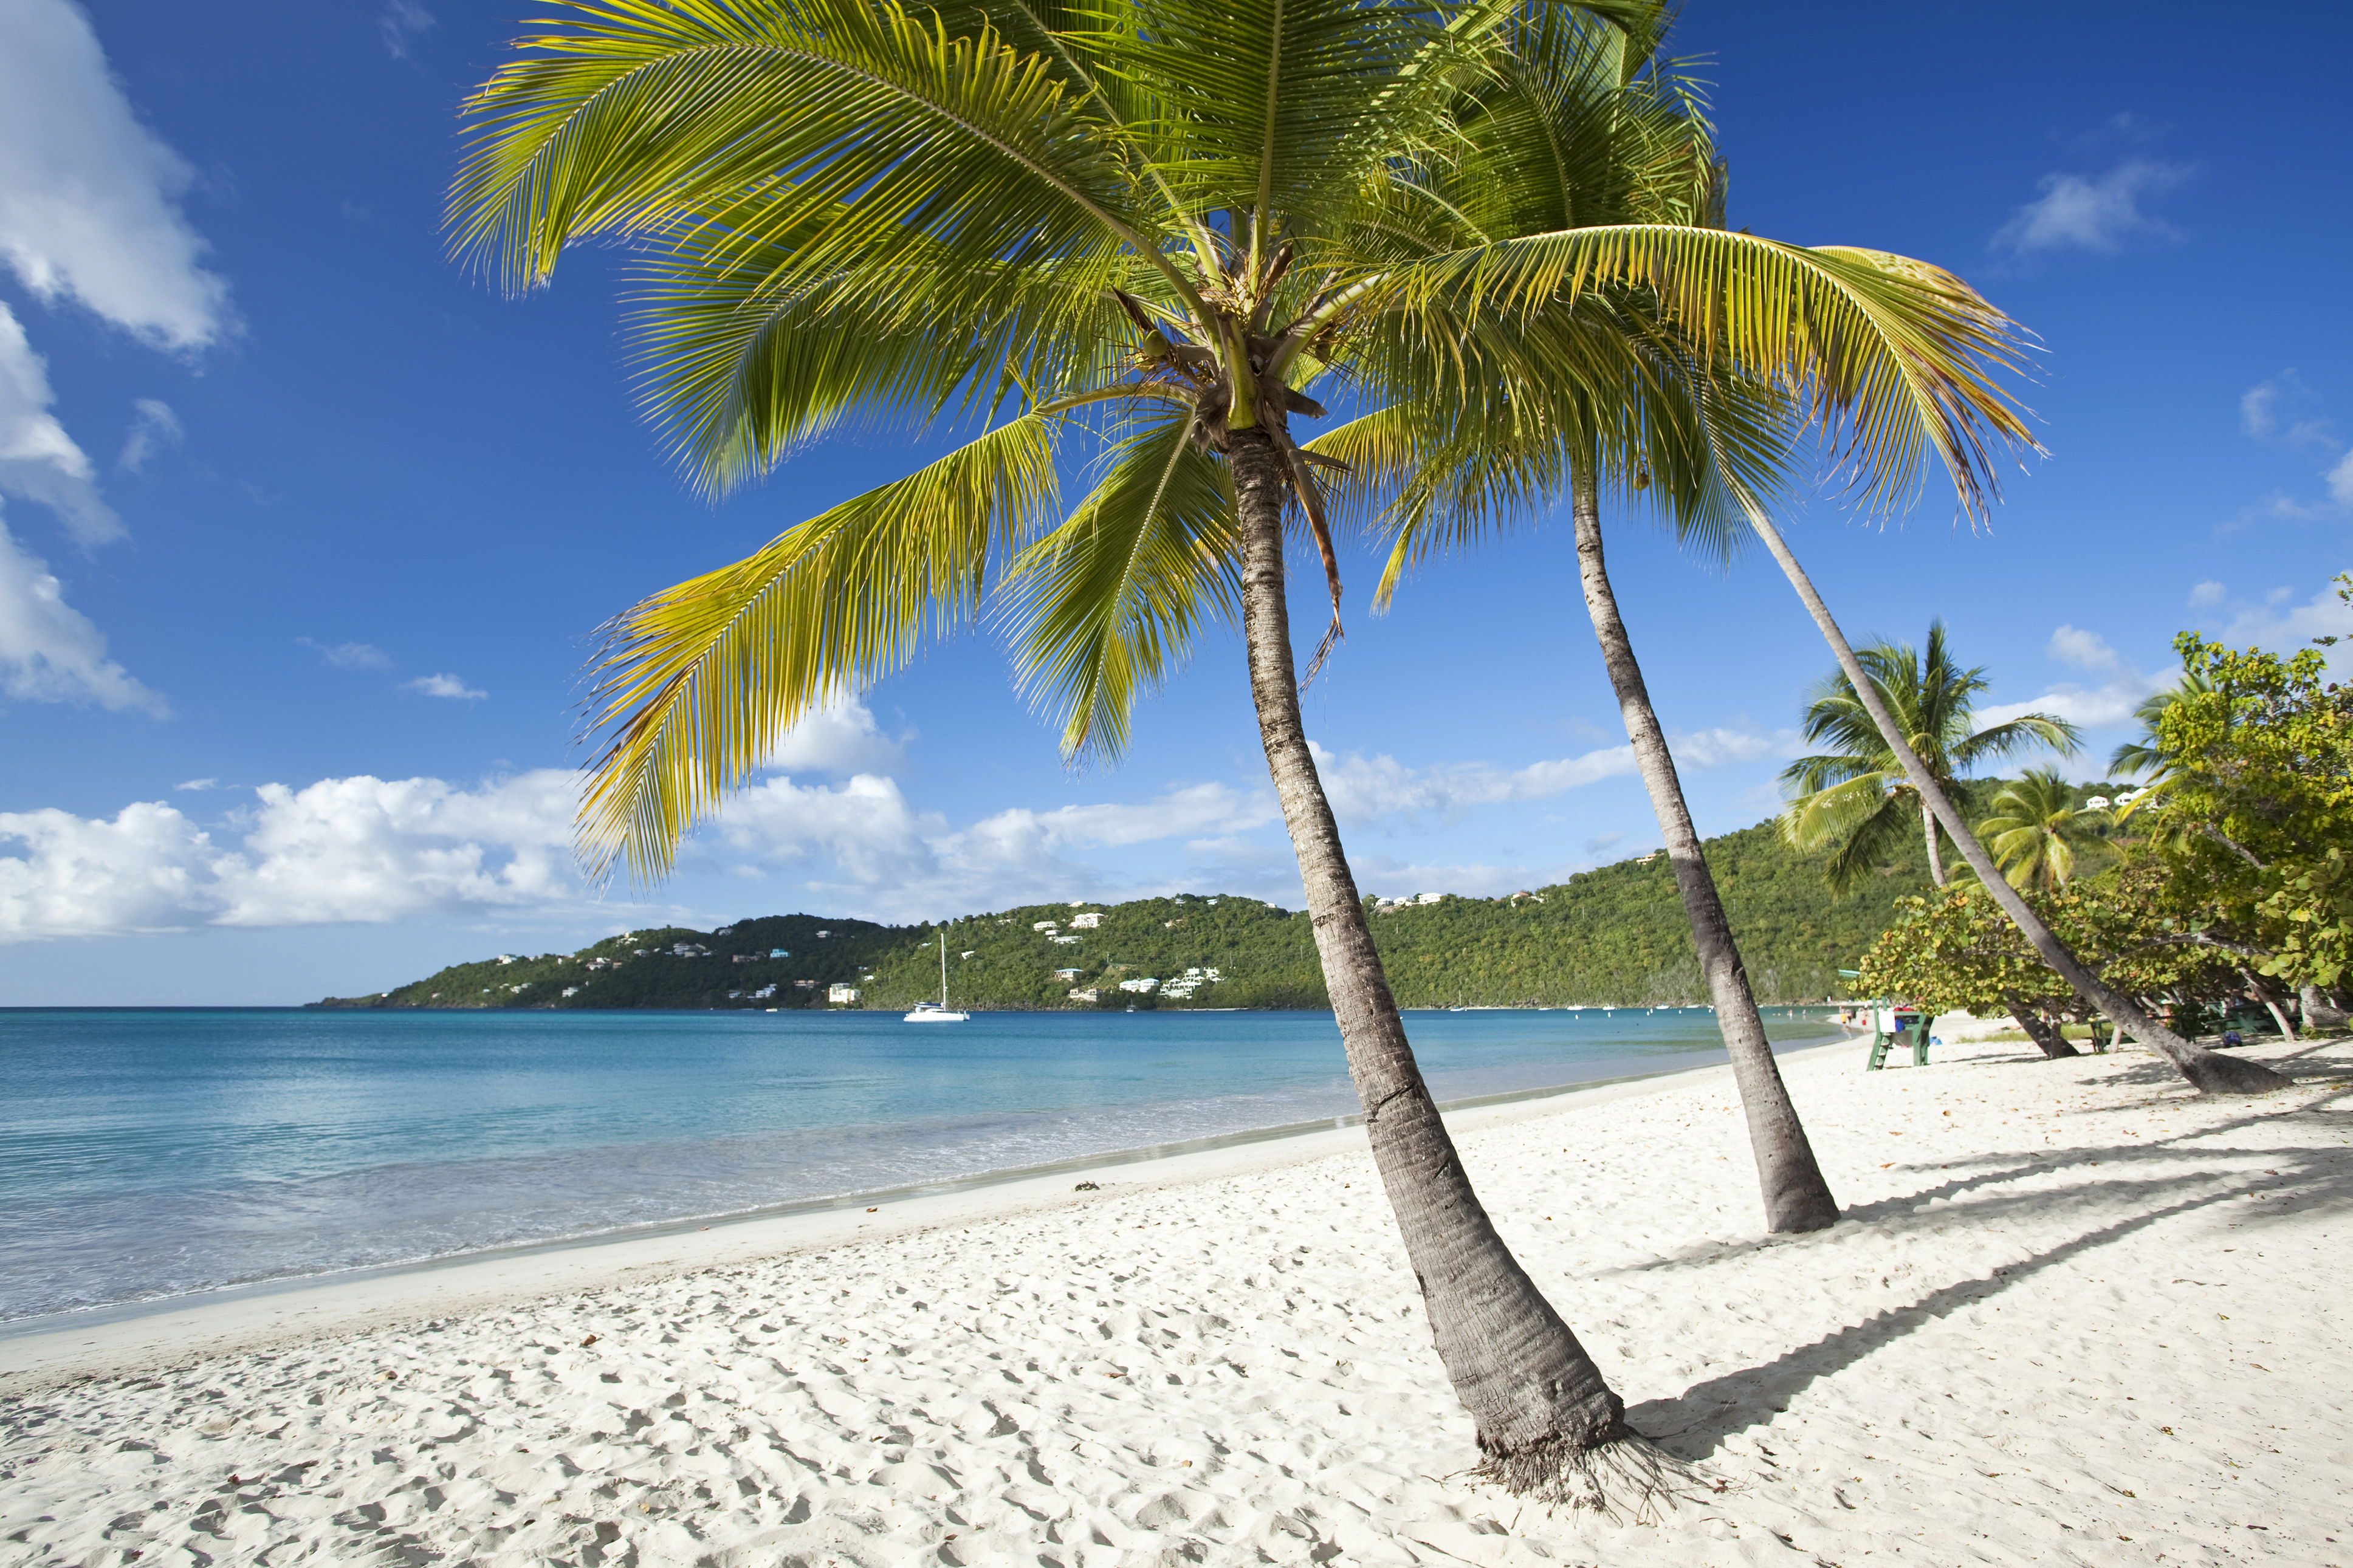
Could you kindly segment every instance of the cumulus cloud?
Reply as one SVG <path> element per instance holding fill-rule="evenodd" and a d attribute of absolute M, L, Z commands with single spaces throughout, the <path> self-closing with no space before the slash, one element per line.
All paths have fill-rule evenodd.
<path fill-rule="evenodd" d="M 2340 600 L 2332 584 L 2297 604 L 2293 589 L 2274 589 L 2259 603 L 2240 602 L 2232 606 L 2232 619 L 2218 631 L 2210 629 L 2209 635 L 2233 647 L 2258 647 L 2284 656 L 2310 647 L 2313 639 L 2323 636 L 2353 637 L 2353 609 Z M 2340 642 L 2327 651 L 2332 671 L 2341 673 L 2353 663 L 2353 643 Z"/>
<path fill-rule="evenodd" d="M 863 773 L 833 786 L 772 778 L 731 800 L 711 831 L 713 846 L 762 865 L 800 871 L 812 890 L 852 901 L 888 919 L 1121 891 L 1126 897 L 1155 889 L 1118 884 L 1106 869 L 1082 858 L 1083 852 L 1182 837 L 1196 861 L 1228 862 L 1235 858 L 1215 837 L 1264 826 L 1278 816 L 1271 795 L 1214 784 L 1176 786 L 1148 801 L 1001 811 L 962 828 L 952 827 L 943 816 L 915 810 L 893 779 Z"/>
<path fill-rule="evenodd" d="M 348 641 L 334 645 L 325 645 L 307 637 L 298 637 L 295 641 L 316 651 L 330 666 L 344 668 L 390 669 L 393 662 L 387 654 L 374 646 L 355 641 Z"/>
<path fill-rule="evenodd" d="M 1636 765 L 1631 744 L 1600 748 L 1574 757 L 1545 761 L 1510 771 L 1482 763 L 1411 768 L 1386 754 L 1335 753 L 1311 741 L 1311 750 L 1336 816 L 1346 825 L 1389 816 L 1454 816 L 1473 806 L 1544 799 L 1610 777 L 1632 773 Z M 1797 755 L 1799 741 L 1794 730 L 1773 732 L 1718 728 L 1669 736 L 1670 750 L 1680 767 L 1705 769 L 1767 757 Z"/>
<path fill-rule="evenodd" d="M 179 446 L 185 437 L 184 427 L 171 406 L 157 399 L 142 398 L 134 401 L 134 417 L 118 458 L 118 466 L 132 472 L 141 472 L 148 460 L 160 451 Z"/>
<path fill-rule="evenodd" d="M 0 522 L 0 693 L 17 700 L 94 703 L 111 710 L 138 710 L 161 717 L 168 711 L 162 698 L 132 677 L 120 664 L 106 658 L 106 638 L 96 626 L 64 602 L 61 584 L 40 561 L 24 551 Z"/>
<path fill-rule="evenodd" d="M 322 781 L 301 790 L 266 784 L 227 831 L 243 833 L 233 847 L 165 802 L 134 803 L 107 820 L 51 809 L 0 814 L 0 942 L 185 930 L 205 925 L 262 926 L 389 921 L 427 916 L 504 911 L 550 912 L 585 908 L 588 900 L 573 872 L 569 837 L 578 774 L 543 769 L 469 791 L 430 778 L 386 781 L 367 776 Z"/>
<path fill-rule="evenodd" d="M 435 779 L 336 778 L 303 787 L 265 784 L 223 823 L 205 826 L 166 802 L 134 803 L 108 819 L 49 809 L 0 815 L 0 942 L 234 926 L 266 927 L 455 918 L 580 918 L 594 912 L 596 893 L 582 883 L 570 848 L 580 773 L 549 768 L 466 788 Z M 818 907 L 901 920 L 1048 900 L 1180 890 L 1187 881 L 1123 882 L 1084 855 L 1156 840 L 1185 839 L 1193 871 L 1246 866 L 1277 894 L 1298 888 L 1287 857 L 1198 836 L 1243 832 L 1276 819 L 1271 795 L 1213 784 L 1175 786 L 1146 801 L 999 812 L 961 828 L 912 805 L 893 779 L 861 773 L 834 785 L 774 778 L 743 793 L 686 849 L 689 868 L 788 873 Z M 190 780 L 182 789 L 209 789 L 216 781 Z"/>
<path fill-rule="evenodd" d="M 50 506 L 85 545 L 121 537 L 122 525 L 99 495 L 89 458 L 55 416 L 46 362 L 32 349 L 21 324 L 5 303 L 0 303 L 0 490 Z"/>
<path fill-rule="evenodd" d="M 2093 670 L 2115 670 L 2122 668 L 2120 657 L 2100 634 L 2062 624 L 2052 634 L 2046 647 L 2046 655 L 2061 662 Z"/>
<path fill-rule="evenodd" d="M 402 689 L 435 698 L 462 700 L 476 700 L 487 699 L 490 694 L 485 690 L 468 687 L 460 677 L 446 673 L 437 673 L 404 682 Z"/>
<path fill-rule="evenodd" d="M 2062 172 L 2046 174 L 2039 184 L 2040 196 L 2019 208 L 1993 237 L 1992 247 L 2020 255 L 2072 248 L 2110 253 L 2137 237 L 2176 237 L 2176 230 L 2142 209 L 2142 201 L 2180 184 L 2192 172 L 2189 167 L 2135 157 L 2094 178 Z"/>
<path fill-rule="evenodd" d="M 2227 595 L 2225 585 L 2219 581 L 2208 580 L 2195 584 L 2188 597 L 2187 604 L 2190 608 L 2207 608 L 2222 603 Z"/>
<path fill-rule="evenodd" d="M 2017 702 L 1988 704 L 1976 710 L 1975 720 L 1980 728 L 2006 722 L 2029 713 L 2042 713 L 2067 720 L 2086 730 L 2109 728 L 2128 722 L 2142 700 L 2178 678 L 2174 671 L 2150 677 L 2130 667 L 2102 636 L 2064 623 L 2055 629 L 2045 647 L 2047 658 L 2109 678 L 2097 688 L 2062 682 L 2032 699 Z"/>
<path fill-rule="evenodd" d="M 111 75 L 97 38 L 80 11 L 67 0 L 14 0 L 0 9 L 0 253 L 27 289 L 47 303 L 70 298 L 128 331 L 166 349 L 193 350 L 215 342 L 228 327 L 227 285 L 201 264 L 205 247 L 177 206 L 192 175 L 184 161 L 141 124 Z"/>
<path fill-rule="evenodd" d="M 854 697 L 840 696 L 807 716 L 789 731 L 764 765 L 770 771 L 783 773 L 818 772 L 829 773 L 889 773 L 903 764 L 906 746 L 914 738 L 912 730 L 894 739 L 882 734 L 869 707 Z"/>

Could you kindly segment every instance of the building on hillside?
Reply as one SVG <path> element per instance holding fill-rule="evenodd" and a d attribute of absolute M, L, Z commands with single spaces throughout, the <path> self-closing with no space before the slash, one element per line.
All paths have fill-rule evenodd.
<path fill-rule="evenodd" d="M 765 986 L 755 990 L 750 994 L 753 999 L 764 1000 L 771 998 L 776 994 L 778 986 L 773 983 Z"/>
<path fill-rule="evenodd" d="M 1080 936 L 1073 934 L 1060 934 L 1050 936 L 1050 941 L 1054 943 L 1063 945 L 1075 944 L 1082 941 Z"/>
<path fill-rule="evenodd" d="M 1082 974 L 1082 969 L 1075 967 L 1067 967 L 1054 970 L 1050 973 L 1055 980 L 1065 983 L 1074 981 Z"/>
<path fill-rule="evenodd" d="M 828 1003 L 834 1005 L 852 1005 L 860 1001 L 862 994 L 859 988 L 846 984 L 836 983 L 829 986 L 828 992 Z"/>
<path fill-rule="evenodd" d="M 1118 982 L 1120 991 L 1139 994 L 1148 994 L 1157 987 L 1160 984 L 1157 978 L 1146 977 Z"/>
<path fill-rule="evenodd" d="M 1052 932 L 1058 929 L 1059 921 L 1052 920 L 1035 921 L 1032 926 L 1033 931 Z"/>
<path fill-rule="evenodd" d="M 1068 993 L 1068 998 L 1091 1004 L 1098 1002 L 1100 998 L 1100 991 L 1096 988 L 1072 988 Z"/>
<path fill-rule="evenodd" d="M 779 948 L 772 948 L 767 954 L 770 959 L 789 959 L 792 955 L 789 951 Z"/>
<path fill-rule="evenodd" d="M 819 983 L 813 979 L 803 979 L 793 982 L 797 988 L 806 990 L 814 989 Z"/>
<path fill-rule="evenodd" d="M 1101 911 L 1090 911 L 1071 917 L 1070 924 L 1074 931 L 1099 928 L 1103 916 Z"/>

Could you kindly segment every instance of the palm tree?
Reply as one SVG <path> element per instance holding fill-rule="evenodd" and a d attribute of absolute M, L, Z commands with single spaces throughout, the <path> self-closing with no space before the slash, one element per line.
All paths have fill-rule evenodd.
<path fill-rule="evenodd" d="M 2008 784 L 1991 798 L 1992 816 L 1978 824 L 1977 829 L 2012 888 L 2054 890 L 2074 875 L 2078 846 L 2097 839 L 2099 830 L 2114 820 L 2106 810 L 2078 807 L 2074 790 L 2052 768 L 2028 769 L 2021 780 Z"/>
<path fill-rule="evenodd" d="M 2147 773 L 2151 788 L 2162 784 L 2171 768 L 2172 759 L 2162 740 L 2160 725 L 2163 715 L 2183 698 L 2206 693 L 2213 689 L 2212 678 L 2203 670 L 2185 668 L 2177 684 L 2151 694 L 2136 708 L 2134 716 L 2139 724 L 2139 732 L 2133 740 L 2119 745 L 2112 755 L 2109 766 L 2114 773 L 2123 776 Z"/>
<path fill-rule="evenodd" d="M 1577 389 L 1541 420 L 1480 433 L 1479 455 L 1467 464 L 1430 465 L 1428 479 L 1471 482 L 1471 493 L 1432 494 L 1427 483 L 1392 510 L 1390 556 L 1376 603 L 1387 605 L 1404 570 L 1439 542 L 1464 542 L 1493 518 L 1567 484 L 1582 591 L 1645 788 L 1651 798 L 1746 1113 L 1769 1230 L 1799 1233 L 1835 1224 L 1839 1210 L 1775 1063 L 1770 1043 L 1609 577 L 1599 521 L 1602 488 L 1653 492 L 1688 542 L 1723 554 L 1736 511 L 1716 476 L 1691 384 L 1706 379 L 1650 300 L 1619 289 L 1599 291 L 1545 327 L 1569 337 L 1625 336 L 1641 351 L 1628 385 Z M 1597 225 L 1646 223 L 1722 226 L 1723 169 L 1692 83 L 1628 47 L 1624 34 L 1563 10 L 1535 10 L 1514 23 L 1510 52 L 1457 110 L 1462 151 L 1418 173 L 1409 188 L 1422 200 L 1389 216 L 1386 230 L 1407 249 L 1432 255 L 1492 238 Z M 1611 463 L 1626 444 L 1605 426 L 1625 421 L 1649 432 L 1630 468 Z M 1525 397 L 1502 400 L 1524 416 Z"/>
<path fill-rule="evenodd" d="M 1836 846 L 1825 871 L 1835 890 L 1849 891 L 1915 826 L 1925 838 L 1932 879 L 1938 888 L 1948 882 L 1941 847 L 1946 837 L 1920 792 L 1912 785 L 1846 674 L 1836 671 L 1811 689 L 1801 722 L 1806 740 L 1836 749 L 1796 760 L 1780 774 L 1784 786 L 1797 795 L 1778 819 L 1783 837 L 1795 847 L 1809 851 Z M 1869 680 L 1904 730 L 1905 740 L 1936 782 L 1949 792 L 1959 776 L 1988 762 L 2040 745 L 2071 755 L 2080 747 L 2080 731 L 2057 716 L 2033 712 L 1980 731 L 1971 731 L 1975 697 L 1989 687 L 1982 666 L 1961 669 L 1951 658 L 1942 620 L 1931 621 L 1925 652 L 1883 640 L 1857 651 Z"/>
<path fill-rule="evenodd" d="M 1693 446 L 1696 426 L 1601 417 L 1662 365 L 1719 355 L 1804 416 L 1854 433 L 1857 470 L 1899 485 L 1924 440 L 1971 474 L 1977 422 L 2021 430 L 1976 362 L 2001 345 L 1976 299 L 1932 270 L 1866 251 L 1792 247 L 1718 228 L 1654 223 L 1570 227 L 1400 254 L 1388 220 L 1427 205 L 1419 174 L 1456 155 L 1463 90 L 1509 58 L 1514 13 L 1500 6 L 1325 0 L 1132 0 L 1085 9 L 1029 0 L 965 0 L 913 11 L 895 0 L 577 0 L 470 100 L 472 141 L 449 203 L 456 240 L 514 290 L 543 283 L 567 245 L 595 236 L 634 243 L 649 272 L 637 325 L 649 405 L 700 481 L 724 490 L 847 421 L 982 427 L 918 470 L 796 525 L 743 562 L 652 595 L 616 620 L 595 691 L 611 742 L 588 774 L 579 832 L 590 865 L 651 877 L 813 705 L 903 665 L 917 646 L 1009 595 L 1030 690 L 1060 714 L 1070 753 L 1117 752 L 1135 698 L 1173 670 L 1206 623 L 1240 616 L 1253 702 L 1368 1135 L 1449 1374 L 1474 1419 L 1487 1472 L 1518 1490 L 1562 1497 L 1624 1431 L 1620 1399 L 1493 1230 L 1434 1109 L 1389 993 L 1303 731 L 1284 593 L 1286 511 L 1314 547 L 1337 612 L 1339 571 L 1317 472 L 1394 499 L 1482 457 L 1479 434 L 1517 429 L 1529 463 L 1585 439 L 1620 474 Z M 1291 416 L 1321 417 L 1320 384 L 1365 411 L 1309 452 L 1292 438 Z M 1100 452 L 1092 488 L 1065 512 L 1057 488 L 1065 446 Z M 1654 5 L 1594 0 L 1646 53 Z M 1704 440 L 1737 440 L 1739 399 L 1726 395 Z"/>
<path fill-rule="evenodd" d="M 1743 490 L 1738 499 L 1751 528 L 1795 590 L 1902 772 L 1990 895 L 2044 963 L 2087 1003 L 2134 1038 L 2162 1055 L 2200 1093 L 2265 1094 L 2290 1087 L 2293 1080 L 2254 1062 L 2209 1050 L 2164 1026 L 2085 966 L 2000 873 L 1987 849 L 1968 828 L 1949 793 L 1912 747 L 1905 731 L 1810 577 L 1753 490 Z"/>

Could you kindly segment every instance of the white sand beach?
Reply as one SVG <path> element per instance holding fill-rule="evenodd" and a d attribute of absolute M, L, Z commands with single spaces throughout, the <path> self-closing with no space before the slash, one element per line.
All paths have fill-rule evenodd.
<path fill-rule="evenodd" d="M 2302 1081 L 2268 1100 L 2202 1101 L 2142 1053 L 2044 1063 L 2023 1045 L 1952 1044 L 1931 1067 L 1864 1074 L 1859 1044 L 1794 1054 L 1784 1068 L 1847 1218 L 1807 1237 L 1760 1236 L 1754 1172 L 1725 1068 L 1451 1115 L 1477 1184 L 1510 1241 L 1630 1404 L 1630 1420 L 1723 1487 L 1641 1518 L 1532 1507 L 1468 1481 L 1472 1434 L 1440 1371 L 1356 1129 L 1103 1170 L 930 1198 L 225 1300 L 0 1343 L 0 1563 L 40 1564 L 378 1563 L 766 1565 L 1232 1563 L 2352 1563 L 2353 1048 L 2341 1042 L 2256 1048 Z"/>

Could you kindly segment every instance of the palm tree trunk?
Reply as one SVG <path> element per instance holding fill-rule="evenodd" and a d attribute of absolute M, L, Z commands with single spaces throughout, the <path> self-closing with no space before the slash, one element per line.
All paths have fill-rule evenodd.
<path fill-rule="evenodd" d="M 1776 1064 L 1739 952 L 1683 795 L 1677 773 L 1608 578 L 1599 523 L 1597 477 L 1587 468 L 1575 475 L 1572 510 L 1583 594 L 1643 783 L 1664 837 L 1664 843 L 1744 1106 L 1770 1231 L 1810 1232 L 1835 1225 L 1840 1214 Z"/>
<path fill-rule="evenodd" d="M 2006 995 L 2003 999 L 2013 1017 L 2048 1060 L 2078 1056 L 2082 1054 L 2064 1039 L 2062 1028 L 2042 1013 L 2012 996 Z"/>
<path fill-rule="evenodd" d="M 2250 989 L 2270 1012 L 2284 1041 L 2290 1043 L 2297 1043 L 2297 1036 L 2274 992 L 2252 970 L 2242 967 L 2241 972 Z"/>
<path fill-rule="evenodd" d="M 1282 527 L 1288 482 L 1285 460 L 1268 432 L 1252 427 L 1230 431 L 1229 453 L 1246 552 L 1241 605 L 1250 675 L 1264 751 L 1303 879 L 1318 952 L 1376 1163 L 1423 1297 L 1440 1359 L 1475 1424 L 1485 1471 L 1515 1491 L 1562 1498 L 1597 1447 L 1630 1435 L 1622 1421 L 1623 1405 L 1577 1338 L 1508 1249 L 1481 1205 L 1420 1074 L 1389 988 L 1303 728 L 1288 623 Z"/>
<path fill-rule="evenodd" d="M 1934 883 L 1939 889 L 1947 886 L 1947 875 L 1942 860 L 1936 817 L 1924 796 L 1920 804 L 1928 863 Z"/>
<path fill-rule="evenodd" d="M 2083 997 L 2139 1042 L 2158 1050 L 2201 1093 L 2265 1093 L 2286 1088 L 2293 1081 L 2256 1063 L 2209 1051 L 2157 1023 L 2131 1001 L 2090 973 L 1998 872 L 1988 854 L 1906 741 L 1832 616 L 1786 542 L 1757 507 L 1746 507 L 1750 521 L 1798 593 L 1915 790 L 1934 813 L 1987 889 L 2044 962 Z"/>

